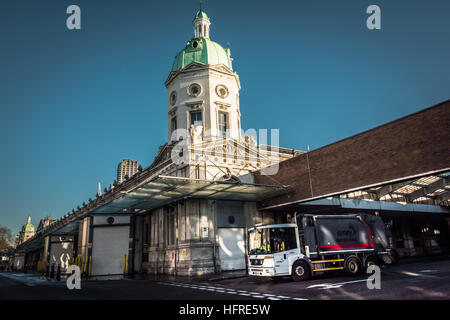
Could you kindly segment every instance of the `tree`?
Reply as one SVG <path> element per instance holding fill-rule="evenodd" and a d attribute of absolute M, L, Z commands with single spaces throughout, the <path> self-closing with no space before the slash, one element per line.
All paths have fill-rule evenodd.
<path fill-rule="evenodd" d="M 5 252 L 9 250 L 12 246 L 13 242 L 13 237 L 12 233 L 10 229 L 6 227 L 4 227 L 0 225 L 0 252 Z"/>

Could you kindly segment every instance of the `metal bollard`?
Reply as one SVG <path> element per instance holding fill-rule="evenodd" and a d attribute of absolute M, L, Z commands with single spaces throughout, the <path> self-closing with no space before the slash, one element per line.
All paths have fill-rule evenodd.
<path fill-rule="evenodd" d="M 60 281 L 61 277 L 61 267 L 59 264 L 57 268 L 56 280 L 59 281 Z"/>
<path fill-rule="evenodd" d="M 54 265 L 53 263 L 51 267 L 50 278 L 54 278 L 55 276 L 55 270 Z"/>
<path fill-rule="evenodd" d="M 46 267 L 45 276 L 48 278 L 50 274 L 50 267 L 48 264 Z"/>

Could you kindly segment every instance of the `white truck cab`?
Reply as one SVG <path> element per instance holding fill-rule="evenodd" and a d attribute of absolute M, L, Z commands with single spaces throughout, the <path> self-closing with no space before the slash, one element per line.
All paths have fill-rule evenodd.
<path fill-rule="evenodd" d="M 248 248 L 248 269 L 249 275 L 258 276 L 267 276 L 272 277 L 283 276 L 287 276 L 291 275 L 292 266 L 294 262 L 304 257 L 300 250 L 297 224 L 291 223 L 286 224 L 278 224 L 262 226 L 257 226 L 248 230 L 248 239 L 249 243 Z"/>

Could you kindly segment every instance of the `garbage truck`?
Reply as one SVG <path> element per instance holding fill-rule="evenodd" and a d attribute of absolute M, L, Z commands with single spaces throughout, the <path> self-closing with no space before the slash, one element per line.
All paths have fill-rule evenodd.
<path fill-rule="evenodd" d="M 322 273 L 336 271 L 343 271 L 353 275 L 363 274 L 370 265 L 397 264 L 398 257 L 393 245 L 391 233 L 388 227 L 379 216 L 365 213 L 358 214 L 342 214 L 328 215 L 296 214 L 293 223 L 265 225 L 258 225 L 248 230 L 248 274 L 252 276 L 277 278 L 290 276 L 293 281 L 302 281 Z"/>

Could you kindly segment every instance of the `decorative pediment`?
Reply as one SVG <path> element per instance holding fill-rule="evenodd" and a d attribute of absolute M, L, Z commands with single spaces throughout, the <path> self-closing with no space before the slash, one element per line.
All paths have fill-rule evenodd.
<path fill-rule="evenodd" d="M 207 68 L 207 66 L 203 64 L 197 62 L 193 62 L 189 64 L 179 71 L 182 72 L 197 70 L 202 70 Z"/>
<path fill-rule="evenodd" d="M 171 71 L 166 81 L 165 82 L 165 86 L 167 87 L 171 81 L 179 75 L 179 74 L 193 71 L 200 70 L 208 69 L 208 66 L 197 62 L 192 62 L 183 68 L 179 70 L 175 71 Z"/>
<path fill-rule="evenodd" d="M 192 109 L 197 109 L 201 107 L 204 103 L 204 101 L 202 100 L 197 100 L 199 101 L 186 102 L 185 104 Z"/>
<path fill-rule="evenodd" d="M 175 79 L 179 74 L 193 71 L 209 69 L 219 72 L 231 75 L 235 77 L 238 85 L 239 90 L 241 88 L 240 83 L 238 75 L 235 72 L 224 65 L 220 64 L 214 65 L 206 65 L 196 62 L 192 62 L 186 66 L 182 69 L 175 71 L 171 71 L 168 77 L 165 82 L 165 85 L 167 88 L 171 81 Z"/>
<path fill-rule="evenodd" d="M 226 110 L 230 108 L 231 106 L 232 105 L 224 102 L 218 101 L 213 102 L 216 104 L 218 108 L 222 110 Z"/>
<path fill-rule="evenodd" d="M 191 147 L 191 152 L 198 154 L 204 154 L 209 156 L 220 157 L 232 158 L 241 159 L 255 159 L 259 158 L 259 153 L 257 148 L 253 148 L 247 144 L 246 145 L 233 138 L 229 138 L 225 139 L 219 139 L 211 141 L 204 142 L 197 144 L 193 144 Z"/>
<path fill-rule="evenodd" d="M 235 75 L 235 72 L 224 65 L 220 64 L 216 64 L 218 65 L 211 65 L 210 68 L 217 71 Z"/>
<path fill-rule="evenodd" d="M 167 144 L 164 145 L 159 147 L 158 153 L 155 157 L 153 162 L 150 167 L 154 167 L 167 160 L 170 159 L 171 155 L 172 146 Z"/>

